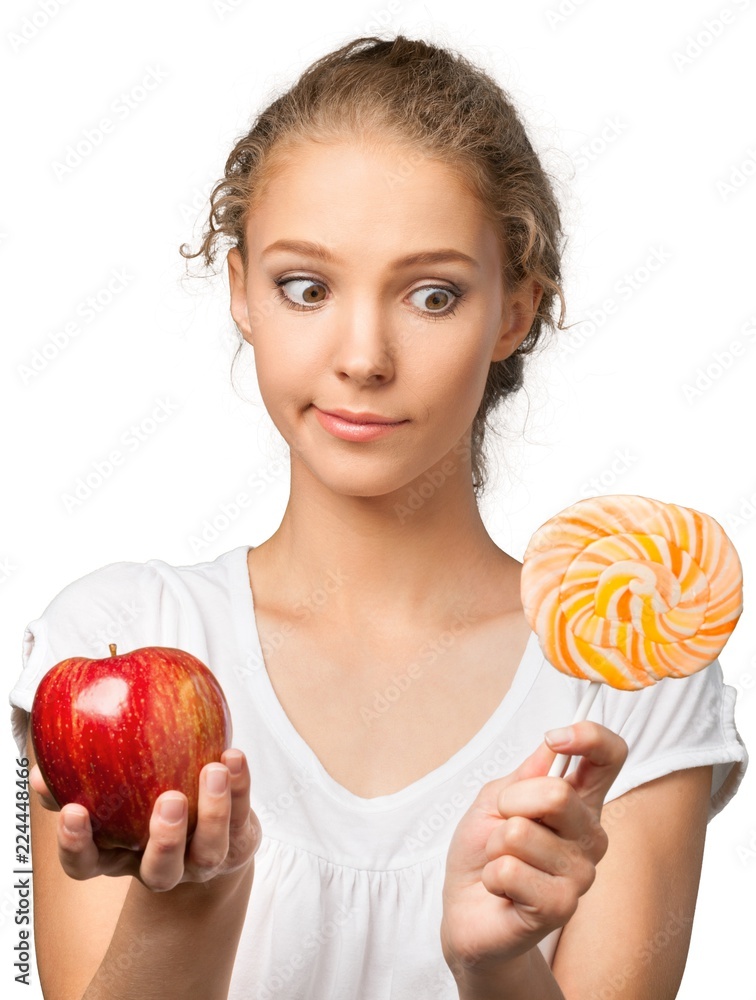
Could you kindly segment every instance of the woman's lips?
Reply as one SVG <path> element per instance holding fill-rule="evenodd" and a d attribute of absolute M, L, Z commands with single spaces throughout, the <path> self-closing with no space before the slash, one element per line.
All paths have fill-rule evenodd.
<path fill-rule="evenodd" d="M 333 435 L 343 440 L 356 441 L 370 441 L 387 435 L 409 422 L 408 420 L 391 423 L 380 423 L 374 422 L 356 423 L 314 407 L 318 419 L 321 425 Z"/>

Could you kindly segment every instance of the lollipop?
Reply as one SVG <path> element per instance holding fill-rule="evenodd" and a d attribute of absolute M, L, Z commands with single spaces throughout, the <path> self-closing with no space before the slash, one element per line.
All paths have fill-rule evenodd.
<path fill-rule="evenodd" d="M 722 527 L 709 515 L 684 507 L 634 495 L 615 495 L 580 500 L 546 522 L 533 534 L 522 560 L 521 597 L 525 614 L 546 658 L 561 672 L 590 682 L 573 721 L 585 719 L 602 682 L 619 689 L 638 690 L 667 677 L 685 677 L 708 666 L 719 654 L 742 613 L 742 571 L 738 554 Z M 562 774 L 570 758 L 559 754 L 549 774 Z"/>

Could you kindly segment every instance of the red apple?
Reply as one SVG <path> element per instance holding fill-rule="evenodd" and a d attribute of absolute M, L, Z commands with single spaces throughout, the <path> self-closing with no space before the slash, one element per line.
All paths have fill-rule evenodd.
<path fill-rule="evenodd" d="M 230 745 L 232 729 L 229 707 L 216 677 L 198 658 L 180 649 L 152 645 L 117 655 L 115 644 L 109 644 L 110 656 L 99 659 L 72 657 L 59 662 L 44 675 L 36 690 L 31 712 L 32 744 L 42 776 L 59 806 L 74 802 L 85 806 L 90 813 L 95 844 L 102 848 L 121 847 L 143 851 L 148 839 L 150 818 L 157 795 L 175 788 L 188 796 L 188 837 L 196 828 L 199 772 L 206 763 L 217 761 Z"/>

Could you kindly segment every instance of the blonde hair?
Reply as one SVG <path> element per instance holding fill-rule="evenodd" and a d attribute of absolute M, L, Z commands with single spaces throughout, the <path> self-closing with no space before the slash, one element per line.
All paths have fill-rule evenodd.
<path fill-rule="evenodd" d="M 389 39 L 369 36 L 357 37 L 313 62 L 292 86 L 259 114 L 249 130 L 237 140 L 227 159 L 224 174 L 211 191 L 209 215 L 198 251 L 190 254 L 183 243 L 179 252 L 187 259 L 201 256 L 208 268 L 215 262 L 219 239 L 237 247 L 247 270 L 246 221 L 276 161 L 274 150 L 279 154 L 296 141 L 330 142 L 351 134 L 357 137 L 377 136 L 405 145 L 409 151 L 433 156 L 462 171 L 498 232 L 503 252 L 503 285 L 507 291 L 532 278 L 543 291 L 533 323 L 522 344 L 507 359 L 491 363 L 484 393 L 472 425 L 471 458 L 475 495 L 484 490 L 487 467 L 482 448 L 489 417 L 500 402 L 523 386 L 524 357 L 533 351 L 545 327 L 563 329 L 565 302 L 560 284 L 562 235 L 559 207 L 551 183 L 532 146 L 516 109 L 497 81 L 458 52 L 399 34 Z M 557 298 L 561 305 L 556 324 L 552 315 Z"/>

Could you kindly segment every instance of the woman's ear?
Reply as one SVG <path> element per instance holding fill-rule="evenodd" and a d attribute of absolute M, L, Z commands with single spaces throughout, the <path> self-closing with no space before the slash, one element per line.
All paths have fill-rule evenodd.
<path fill-rule="evenodd" d="M 233 319 L 237 327 L 246 341 L 252 345 L 252 337 L 246 291 L 246 278 L 242 258 L 238 247 L 233 247 L 228 251 L 227 259 L 230 293 L 230 308 Z"/>
<path fill-rule="evenodd" d="M 522 282 L 515 291 L 506 293 L 499 332 L 491 358 L 492 362 L 504 360 L 515 352 L 530 331 L 543 294 L 543 287 L 532 278 Z"/>

